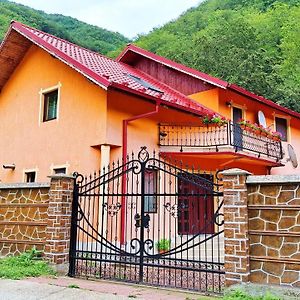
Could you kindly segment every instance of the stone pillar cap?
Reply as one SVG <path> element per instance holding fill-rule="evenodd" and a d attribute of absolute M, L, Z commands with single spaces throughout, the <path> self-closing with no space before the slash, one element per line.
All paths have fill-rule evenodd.
<path fill-rule="evenodd" d="M 231 168 L 233 169 L 228 169 L 221 172 L 220 173 L 220 174 L 225 175 L 232 175 L 230 176 L 237 175 L 251 175 L 253 174 L 245 170 L 237 168 Z"/>
<path fill-rule="evenodd" d="M 48 176 L 47 175 L 48 178 L 53 179 L 75 179 L 75 176 L 71 175 L 61 174 L 56 174 Z"/>

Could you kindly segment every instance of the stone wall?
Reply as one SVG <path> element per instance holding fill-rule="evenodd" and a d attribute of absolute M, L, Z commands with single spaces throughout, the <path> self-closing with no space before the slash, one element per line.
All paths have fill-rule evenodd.
<path fill-rule="evenodd" d="M 279 178 L 273 177 L 273 183 L 269 180 L 265 182 L 256 177 L 250 177 L 248 181 L 248 199 L 249 221 L 250 265 L 250 281 L 257 283 L 265 283 L 286 285 L 300 287 L 300 182 L 291 183 L 289 177 L 285 177 L 278 181 Z"/>
<path fill-rule="evenodd" d="M 224 223 L 225 230 L 224 234 L 226 282 L 227 286 L 244 282 L 251 282 L 263 284 L 275 284 L 296 287 L 300 287 L 300 176 L 251 176 L 245 171 L 237 169 L 223 171 L 224 183 Z"/>
<path fill-rule="evenodd" d="M 46 259 L 50 262 L 56 265 L 65 265 L 60 270 L 66 271 L 69 258 L 72 206 L 73 199 L 74 177 L 63 175 L 53 175 L 51 179 L 50 183 L 42 184 L 35 183 L 19 184 L 0 184 L 0 256 L 13 255 L 19 254 L 34 247 L 39 250 L 43 251 Z"/>
<path fill-rule="evenodd" d="M 24 251 L 35 247 L 40 250 L 44 250 L 44 246 L 46 241 L 46 231 L 48 215 L 47 214 L 49 199 L 49 184 L 24 184 L 22 185 L 0 185 L 0 256 L 19 254 Z"/>

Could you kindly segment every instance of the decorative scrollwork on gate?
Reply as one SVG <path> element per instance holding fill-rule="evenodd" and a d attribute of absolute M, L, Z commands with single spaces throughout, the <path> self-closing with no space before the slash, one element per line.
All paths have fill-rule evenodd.
<path fill-rule="evenodd" d="M 170 212 L 171 216 L 175 218 L 177 218 L 182 210 L 187 209 L 188 207 L 188 205 L 183 203 L 177 204 L 170 205 L 172 204 L 168 202 L 169 203 L 167 203 L 163 205 L 165 209 L 169 212 Z"/>
<path fill-rule="evenodd" d="M 222 213 L 218 213 L 214 215 L 214 223 L 219 226 L 225 225 L 224 224 L 224 214 Z"/>
<path fill-rule="evenodd" d="M 130 244 L 130 248 L 136 251 L 133 251 L 135 252 L 130 251 L 130 255 L 135 255 L 139 254 L 139 253 L 141 249 L 141 241 L 139 239 L 135 238 L 133 239 L 131 239 Z"/>
<path fill-rule="evenodd" d="M 149 256 L 152 254 L 148 252 L 148 248 L 150 251 L 154 248 L 154 244 L 153 240 L 149 239 L 148 239 L 144 241 L 144 253 Z"/>
<path fill-rule="evenodd" d="M 112 217 L 116 215 L 119 211 L 121 208 L 121 204 L 119 202 L 112 204 L 104 203 L 103 205 L 104 209 L 108 212 L 108 216 L 109 215 Z"/>
<path fill-rule="evenodd" d="M 73 175 L 75 178 L 75 183 L 78 185 L 80 185 L 82 182 L 83 184 L 84 178 L 85 177 L 77 172 L 74 172 Z"/>

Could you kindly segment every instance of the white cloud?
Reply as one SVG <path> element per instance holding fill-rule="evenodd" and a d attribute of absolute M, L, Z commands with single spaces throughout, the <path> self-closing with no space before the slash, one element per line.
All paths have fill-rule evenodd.
<path fill-rule="evenodd" d="M 118 31 L 128 37 L 133 37 L 139 33 L 148 33 L 153 27 L 157 27 L 177 17 L 187 9 L 198 4 L 202 0 L 97 0 L 87 0 L 83 1 L 79 0 L 53 0 L 49 1 L 35 0 L 15 0 L 15 2 L 24 4 L 36 9 L 43 10 L 48 13 L 58 13 L 74 17 L 82 21 L 114 31 Z"/>

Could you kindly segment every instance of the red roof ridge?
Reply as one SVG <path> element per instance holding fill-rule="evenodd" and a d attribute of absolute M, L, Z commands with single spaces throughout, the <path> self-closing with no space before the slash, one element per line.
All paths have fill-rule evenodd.
<path fill-rule="evenodd" d="M 105 57 L 103 58 L 108 59 L 112 61 L 116 62 L 115 60 L 100 53 L 84 47 L 69 41 L 53 35 L 49 33 L 43 31 L 35 28 L 14 20 L 13 21 L 12 19 L 11 24 L 16 23 L 21 26 L 28 28 L 26 29 L 37 31 L 43 34 L 46 34 L 51 37 L 61 41 L 64 42 L 66 42 L 75 47 L 80 48 L 84 50 L 93 54 L 99 55 L 101 57 Z"/>
<path fill-rule="evenodd" d="M 85 50 L 85 48 L 79 46 L 62 39 L 58 38 L 55 36 L 44 32 L 23 24 L 19 22 L 14 21 L 11 25 L 13 29 L 17 31 L 21 34 L 26 36 L 30 40 L 34 43 L 43 48 L 45 48 L 49 51 L 54 55 L 57 56 L 67 64 L 72 66 L 74 68 L 79 70 L 77 71 L 85 72 L 87 77 L 90 77 L 94 81 L 106 88 L 110 85 L 110 81 L 89 69 L 77 60 L 73 59 L 62 51 L 56 48 L 52 45 L 30 31 L 31 30 L 37 31 L 42 34 L 46 34 L 55 39 L 59 39 L 60 41 L 69 43 L 74 46 Z M 24 26 L 25 28 L 29 32 L 24 32 Z M 94 52 L 88 51 L 95 54 L 98 54 Z"/>

